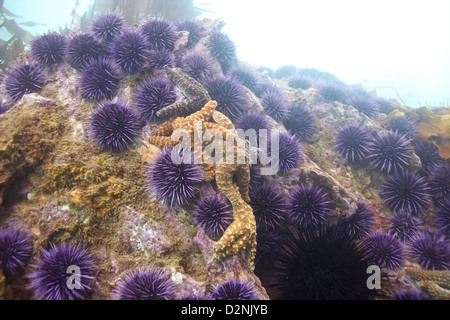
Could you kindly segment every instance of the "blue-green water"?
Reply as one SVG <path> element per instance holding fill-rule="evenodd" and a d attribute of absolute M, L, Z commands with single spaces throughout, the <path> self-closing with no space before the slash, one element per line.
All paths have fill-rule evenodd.
<path fill-rule="evenodd" d="M 446 0 L 433 0 L 426 3 L 419 1 L 363 1 L 345 0 L 341 1 L 323 0 L 306 2 L 283 0 L 274 1 L 248 0 L 244 1 L 232 0 L 223 1 L 212 0 L 208 1 L 193 1 L 196 5 L 213 11 L 204 15 L 211 18 L 221 17 L 226 23 L 224 30 L 237 44 L 239 58 L 253 65 L 264 65 L 275 69 L 283 65 L 292 64 L 300 67 L 315 68 L 333 73 L 348 84 L 361 84 L 369 90 L 379 87 L 377 91 L 379 96 L 397 98 L 393 88 L 399 92 L 401 98 L 411 107 L 448 105 L 450 101 L 450 20 L 446 16 L 450 10 L 450 2 Z M 35 35 L 62 27 L 76 25 L 77 19 L 71 15 L 77 2 L 77 16 L 81 16 L 94 1 L 90 0 L 5 0 L 4 5 L 10 11 L 22 17 L 15 20 L 22 22 L 32 21 L 40 24 L 33 27 L 23 26 Z"/>

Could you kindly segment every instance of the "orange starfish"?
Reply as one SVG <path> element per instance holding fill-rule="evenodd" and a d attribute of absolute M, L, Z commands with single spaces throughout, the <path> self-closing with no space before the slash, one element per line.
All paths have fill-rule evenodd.
<path fill-rule="evenodd" d="M 157 136 L 150 137 L 150 142 L 162 148 L 168 146 L 174 146 L 179 143 L 174 136 L 176 129 L 183 129 L 188 131 L 192 141 L 191 148 L 196 152 L 201 152 L 203 166 L 208 180 L 215 180 L 218 188 L 229 200 L 233 207 L 234 221 L 227 229 L 214 247 L 214 258 L 219 260 L 238 253 L 242 250 L 247 250 L 247 262 L 250 270 L 254 270 L 254 265 L 256 250 L 256 226 L 252 208 L 247 204 L 250 202 L 249 193 L 250 171 L 248 155 L 245 142 L 240 139 L 231 120 L 221 113 L 215 110 L 217 103 L 210 100 L 203 109 L 185 118 L 179 117 L 169 120 L 154 132 Z M 205 151 L 206 146 L 204 141 L 199 151 L 194 148 L 194 140 L 196 135 L 201 135 L 205 129 L 213 129 L 218 130 L 223 141 L 227 142 L 222 146 L 223 155 L 227 154 L 229 145 L 233 146 L 233 157 L 232 162 L 221 159 L 214 163 L 211 158 Z M 210 122 L 211 116 L 216 123 Z M 244 159 L 239 159 L 240 155 L 244 155 Z M 196 132 L 196 130 L 202 130 L 202 132 Z M 202 125 L 198 125 L 199 120 Z"/>
<path fill-rule="evenodd" d="M 253 272 L 256 253 L 256 224 L 252 209 L 248 204 L 242 201 L 239 204 L 233 207 L 234 217 L 234 221 L 225 231 L 223 235 L 214 246 L 214 258 L 220 260 L 226 257 L 237 254 L 242 250 L 247 250 L 247 264 L 250 270 Z"/>
<path fill-rule="evenodd" d="M 160 127 L 153 132 L 153 136 L 149 138 L 149 142 L 161 148 L 169 146 L 172 147 L 178 144 L 180 140 L 176 140 L 173 135 L 177 129 L 183 129 L 190 133 L 192 141 L 193 143 L 194 135 L 194 130 L 195 124 L 201 122 L 201 121 L 206 122 L 210 120 L 213 112 L 217 105 L 217 101 L 209 101 L 201 110 L 187 117 L 179 117 L 171 119 L 166 122 Z"/>

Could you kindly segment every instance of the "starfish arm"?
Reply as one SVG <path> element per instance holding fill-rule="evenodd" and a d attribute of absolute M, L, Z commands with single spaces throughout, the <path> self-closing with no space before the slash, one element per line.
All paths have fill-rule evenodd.
<path fill-rule="evenodd" d="M 250 179 L 250 170 L 248 165 L 240 165 L 236 176 L 237 182 L 239 189 L 240 195 L 241 193 L 242 198 L 245 202 L 250 203 L 249 191 Z"/>
<path fill-rule="evenodd" d="M 215 110 L 212 115 L 214 121 L 219 125 L 225 128 L 226 129 L 234 131 L 235 129 L 235 127 L 231 120 L 226 116 L 222 113 L 216 110 Z"/>
<path fill-rule="evenodd" d="M 177 121 L 179 121 L 179 118 L 176 118 L 169 120 L 162 124 L 159 128 L 155 129 L 152 133 L 153 136 L 169 136 L 172 134 L 173 130 L 173 124 Z"/>
<path fill-rule="evenodd" d="M 233 183 L 233 178 L 237 168 L 237 165 L 223 164 L 216 164 L 216 183 L 219 189 L 230 201 L 233 206 L 237 206 L 242 200 L 239 190 L 238 186 Z"/>
<path fill-rule="evenodd" d="M 196 80 L 186 74 L 179 68 L 171 68 L 167 66 L 164 66 L 164 70 L 169 80 L 175 84 L 183 93 L 187 97 L 202 95 L 206 97 L 209 101 L 209 95 L 206 89 Z"/>
<path fill-rule="evenodd" d="M 256 252 L 257 243 L 256 238 L 256 233 L 252 233 L 251 236 L 250 240 L 247 247 L 247 266 L 249 267 L 250 271 L 254 271 L 255 266 Z"/>
<path fill-rule="evenodd" d="M 212 114 L 217 106 L 217 102 L 212 100 L 208 101 L 200 111 L 196 112 L 185 118 L 185 121 L 190 123 L 194 123 L 198 121 L 203 121 L 208 122 L 211 118 Z"/>
<path fill-rule="evenodd" d="M 429 294 L 432 299 L 437 300 L 450 300 L 450 290 L 440 287 L 439 285 L 432 281 L 420 281 L 416 283 L 419 287 Z"/>
<path fill-rule="evenodd" d="M 154 136 L 149 138 L 149 142 L 154 145 L 160 148 L 168 147 L 172 147 L 178 144 L 180 142 L 176 141 L 172 141 L 171 137 L 159 136 Z"/>
<path fill-rule="evenodd" d="M 424 270 L 416 268 L 411 268 L 407 267 L 405 270 L 406 274 L 411 277 L 415 281 L 431 281 L 443 287 L 450 289 L 450 270 Z"/>
<path fill-rule="evenodd" d="M 206 129 L 213 130 L 219 130 L 223 137 L 226 137 L 227 131 L 225 128 L 216 123 L 208 122 L 204 125 L 206 125 Z"/>
<path fill-rule="evenodd" d="M 224 233 L 220 240 L 214 245 L 214 254 L 215 258 L 219 260 L 224 258 L 228 256 L 234 255 L 246 248 L 247 244 L 250 239 L 251 232 L 250 228 L 247 228 L 243 222 L 239 221 L 235 221 L 230 225 Z"/>

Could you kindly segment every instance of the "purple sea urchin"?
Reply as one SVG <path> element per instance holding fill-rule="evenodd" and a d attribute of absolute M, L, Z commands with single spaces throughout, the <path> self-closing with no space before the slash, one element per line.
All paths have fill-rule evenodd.
<path fill-rule="evenodd" d="M 81 33 L 73 36 L 69 41 L 67 46 L 66 53 L 66 59 L 69 64 L 75 69 L 79 71 L 83 70 L 88 64 L 92 60 L 98 59 L 103 54 L 104 50 L 102 45 L 92 35 L 88 34 Z"/>
<path fill-rule="evenodd" d="M 30 235 L 26 232 L 18 230 L 9 230 L 0 230 L 0 270 L 6 275 L 14 275 L 24 270 L 25 265 L 28 261 L 32 254 L 31 240 Z"/>
<path fill-rule="evenodd" d="M 253 111 L 243 115 L 236 120 L 235 127 L 238 129 L 242 129 L 245 133 L 245 131 L 253 129 L 254 130 L 258 133 L 259 131 L 264 129 L 268 131 L 269 132 L 271 128 L 271 125 L 270 125 L 266 116 L 258 112 L 254 111 Z"/>
<path fill-rule="evenodd" d="M 162 269 L 153 267 L 151 268 L 143 268 L 137 269 L 125 275 L 123 280 L 119 281 L 118 285 L 113 294 L 114 298 L 118 300 L 173 300 L 176 296 L 175 285 L 172 280 L 170 280 L 169 275 Z"/>
<path fill-rule="evenodd" d="M 401 240 L 401 241 L 406 242 L 411 240 L 415 237 L 419 235 L 422 229 L 422 221 L 418 218 L 413 216 L 409 211 L 403 209 L 399 209 L 401 210 L 395 212 L 393 216 L 389 219 L 390 227 L 389 232 Z"/>
<path fill-rule="evenodd" d="M 235 121 L 235 128 L 244 131 L 241 133 L 245 134 L 247 132 L 248 136 L 244 137 L 250 141 L 251 146 L 262 148 L 263 147 L 260 143 L 260 134 L 263 135 L 263 130 L 266 130 L 268 139 L 270 135 L 271 126 L 266 116 L 256 111 L 252 111 L 241 116 Z M 253 135 L 254 132 L 256 136 Z"/>
<path fill-rule="evenodd" d="M 306 185 L 302 185 L 296 188 L 289 196 L 287 203 L 287 216 L 292 223 L 303 228 L 318 228 L 322 222 L 323 223 L 328 215 L 330 210 L 329 206 L 330 202 L 327 198 L 326 194 L 323 192 L 322 188 L 312 185 L 304 186 Z"/>
<path fill-rule="evenodd" d="M 207 46 L 212 56 L 215 57 L 221 66 L 224 73 L 234 65 L 237 61 L 237 51 L 235 43 L 229 38 L 229 36 L 219 31 L 214 31 L 210 34 Z"/>
<path fill-rule="evenodd" d="M 450 197 L 450 164 L 443 164 L 433 168 L 431 173 L 434 178 L 429 182 L 430 192 L 433 200 L 436 205 L 440 205 L 444 201 Z"/>
<path fill-rule="evenodd" d="M 278 150 L 272 150 L 272 142 L 269 137 L 268 150 L 269 156 L 273 159 L 270 161 L 278 161 L 279 172 L 283 173 L 291 169 L 297 168 L 301 164 L 304 162 L 301 145 L 296 138 L 289 133 L 279 133 L 279 141 Z"/>
<path fill-rule="evenodd" d="M 149 167 L 147 171 L 148 186 L 148 190 L 154 193 L 158 200 L 171 207 L 186 205 L 195 197 L 199 190 L 200 183 L 204 180 L 202 172 L 199 166 L 195 164 L 191 154 L 184 154 L 180 151 L 176 149 L 170 149 L 168 148 L 161 151 Z M 179 164 L 174 162 L 172 158 L 172 150 L 175 155 L 179 155 L 182 159 Z"/>
<path fill-rule="evenodd" d="M 203 198 L 196 205 L 192 214 L 192 217 L 195 224 L 204 231 L 209 238 L 216 241 L 223 235 L 223 233 L 233 221 L 233 210 L 230 204 L 226 202 L 223 197 L 217 195 Z"/>
<path fill-rule="evenodd" d="M 405 251 L 401 242 L 395 236 L 382 232 L 378 232 L 366 239 L 365 243 L 367 248 L 370 255 L 378 266 L 382 268 L 392 269 L 390 270 L 398 269 L 404 264 L 405 260 Z"/>
<path fill-rule="evenodd" d="M 280 90 L 272 83 L 267 81 L 261 81 L 256 88 L 255 92 L 256 96 L 260 98 L 267 93 L 273 93 L 281 95 L 282 94 Z"/>
<path fill-rule="evenodd" d="M 220 76 L 214 79 L 209 79 L 205 81 L 204 86 L 208 92 L 212 100 L 217 101 L 218 105 L 216 110 L 223 113 L 232 120 L 234 120 L 246 112 L 243 108 L 246 102 L 245 92 L 241 85 L 237 83 L 233 80 Z"/>
<path fill-rule="evenodd" d="M 228 279 L 224 282 L 219 282 L 218 285 L 213 287 L 209 293 L 212 299 L 217 300 L 258 300 L 258 296 L 255 290 L 251 284 L 246 282 L 242 280 L 234 279 Z"/>
<path fill-rule="evenodd" d="M 412 240 L 409 247 L 409 253 L 418 264 L 423 268 L 427 270 L 446 270 L 450 268 L 450 245 L 444 236 L 432 231 L 425 231 Z"/>
<path fill-rule="evenodd" d="M 300 142 L 306 141 L 311 138 L 314 134 L 317 128 L 315 120 L 311 112 L 306 109 L 302 104 L 298 103 L 294 103 L 289 110 L 288 117 L 283 123 L 287 130 L 298 138 Z"/>
<path fill-rule="evenodd" d="M 64 61 L 67 40 L 65 36 L 55 32 L 50 32 L 44 35 L 34 38 L 31 44 L 31 55 L 34 60 L 44 65 L 49 66 L 55 64 L 60 63 Z"/>
<path fill-rule="evenodd" d="M 177 97 L 174 88 L 170 82 L 162 78 L 156 78 L 154 79 L 147 79 L 137 90 L 134 96 L 134 104 L 137 110 L 140 114 L 142 118 L 152 123 L 158 121 L 157 112 L 162 109 L 174 103 Z"/>
<path fill-rule="evenodd" d="M 175 66 L 175 58 L 172 52 L 164 48 L 160 48 L 162 49 L 151 50 L 148 57 L 148 60 L 152 69 L 161 70 L 163 70 L 165 65 L 172 67 L 171 68 Z"/>
<path fill-rule="evenodd" d="M 139 122 L 137 117 L 133 111 L 123 103 L 109 103 L 104 105 L 100 105 L 94 112 L 91 117 L 89 124 L 90 133 L 96 144 L 103 148 L 108 150 L 111 152 L 121 152 L 127 149 L 137 135 L 139 128 Z"/>
<path fill-rule="evenodd" d="M 256 222 L 257 230 L 266 231 L 272 231 L 283 224 L 286 213 L 286 203 L 282 194 L 272 186 L 268 184 L 263 184 L 263 185 L 251 188 L 249 193 L 251 201 L 250 205 L 252 207 Z"/>
<path fill-rule="evenodd" d="M 116 94 L 119 87 L 120 79 L 115 65 L 109 60 L 102 58 L 98 60 L 92 60 L 81 73 L 79 81 L 82 98 L 96 101 L 100 101 L 104 99 L 110 100 L 113 99 Z"/>
<path fill-rule="evenodd" d="M 188 41 L 185 47 L 185 48 L 189 49 L 195 46 L 202 37 L 202 29 L 199 24 L 195 21 L 191 21 L 187 20 L 188 21 L 182 21 L 176 24 L 177 30 L 181 31 L 182 30 L 187 31 L 189 32 Z"/>
<path fill-rule="evenodd" d="M 281 93 L 275 92 L 268 92 L 263 94 L 261 98 L 261 104 L 268 115 L 274 119 L 275 121 L 282 122 L 286 120 L 289 114 L 288 104 Z"/>
<path fill-rule="evenodd" d="M 392 117 L 386 124 L 387 129 L 392 131 L 396 131 L 400 134 L 404 135 L 407 139 L 411 139 L 412 140 L 416 137 L 417 133 L 417 126 L 415 122 L 411 119 L 407 117 L 403 116 L 395 116 L 397 117 Z"/>
<path fill-rule="evenodd" d="M 383 113 L 387 115 L 391 113 L 395 108 L 392 104 L 392 103 L 387 100 L 383 98 L 376 98 L 376 102 L 377 102 L 379 108 L 379 112 Z"/>
<path fill-rule="evenodd" d="M 446 200 L 442 202 L 440 206 L 437 210 L 435 215 L 435 219 L 436 225 L 442 232 L 442 233 L 448 237 L 450 236 L 450 198 L 447 198 Z"/>
<path fill-rule="evenodd" d="M 293 65 L 283 65 L 281 66 L 275 70 L 274 76 L 277 78 L 284 78 L 291 77 L 295 75 L 299 72 L 300 69 L 297 66 Z"/>
<path fill-rule="evenodd" d="M 269 266 L 275 261 L 278 247 L 277 234 L 273 232 L 269 232 L 261 230 L 257 232 L 257 242 L 255 262 L 256 268 Z"/>
<path fill-rule="evenodd" d="M 191 52 L 184 54 L 181 58 L 180 65 L 183 72 L 198 81 L 203 81 L 209 77 L 211 77 L 213 73 L 213 68 L 211 58 L 205 54 L 201 54 L 197 52 Z"/>
<path fill-rule="evenodd" d="M 363 94 L 356 93 L 349 96 L 346 100 L 347 104 L 351 105 L 360 112 L 364 114 L 368 117 L 370 118 L 375 116 L 378 112 L 378 105 L 376 101 L 373 97 Z"/>
<path fill-rule="evenodd" d="M 349 235 L 358 239 L 362 239 L 366 238 L 370 235 L 375 224 L 373 212 L 369 206 L 363 202 L 359 201 L 355 212 L 351 215 L 345 218 L 344 222 L 348 231 Z"/>
<path fill-rule="evenodd" d="M 186 300 L 190 301 L 201 300 L 212 300 L 208 294 L 205 294 L 201 291 L 197 293 L 195 293 L 192 291 L 190 291 L 188 295 L 185 291 L 181 296 L 180 296 L 178 300 Z"/>
<path fill-rule="evenodd" d="M 342 157 L 351 162 L 356 162 L 365 159 L 368 154 L 367 146 L 371 139 L 370 134 L 366 127 L 364 127 L 361 125 L 348 125 L 338 131 L 335 141 L 335 147 Z"/>
<path fill-rule="evenodd" d="M 418 174 L 407 172 L 401 172 L 387 179 L 383 185 L 380 194 L 380 198 L 386 203 L 389 208 L 395 212 L 403 209 L 415 214 L 425 209 L 430 203 L 428 198 L 429 194 L 428 195 L 429 188 L 424 178 L 417 175 Z"/>
<path fill-rule="evenodd" d="M 300 75 L 294 75 L 290 79 L 289 78 L 287 83 L 289 87 L 296 89 L 304 89 L 302 90 L 308 89 L 312 87 L 312 81 L 308 76 Z"/>
<path fill-rule="evenodd" d="M 177 34 L 176 28 L 174 24 L 162 18 L 151 18 L 142 24 L 141 29 L 143 33 L 146 37 L 149 44 L 149 49 L 153 50 L 164 49 L 171 51 L 174 49 L 174 45 L 176 40 Z"/>
<path fill-rule="evenodd" d="M 421 292 L 416 290 L 412 290 L 408 291 L 401 290 L 397 292 L 391 297 L 391 300 L 427 300 L 422 294 Z"/>
<path fill-rule="evenodd" d="M 0 115 L 1 115 L 5 113 L 9 110 L 9 108 L 0 98 Z"/>
<path fill-rule="evenodd" d="M 32 265 L 36 270 L 27 277 L 31 279 L 29 288 L 32 289 L 36 298 L 42 300 L 71 300 L 82 299 L 88 295 L 91 290 L 90 285 L 94 277 L 96 269 L 92 255 L 80 245 L 64 244 L 57 246 L 51 242 L 49 251 L 42 249 L 41 259 L 37 259 L 36 265 Z M 71 279 L 73 272 L 78 270 L 74 283 Z M 74 286 L 72 287 L 67 285 L 70 283 Z"/>
<path fill-rule="evenodd" d="M 42 69 L 38 65 L 31 63 L 24 62 L 19 64 L 14 65 L 7 71 L 5 81 L 5 87 L 7 96 L 15 103 L 19 101 L 23 96 L 23 95 L 38 92 L 44 87 L 46 82 L 46 78 Z"/>
<path fill-rule="evenodd" d="M 127 28 L 119 35 L 115 37 L 111 45 L 111 56 L 123 72 L 129 74 L 133 74 L 140 70 L 145 64 L 148 54 L 147 48 L 148 44 L 145 36 L 137 29 Z"/>
<path fill-rule="evenodd" d="M 239 67 L 232 69 L 228 71 L 227 76 L 235 80 L 237 82 L 251 90 L 253 93 L 257 89 L 259 81 L 258 76 L 252 71 L 246 68 Z"/>
<path fill-rule="evenodd" d="M 390 131 L 386 131 L 379 134 L 374 132 L 374 138 L 368 145 L 369 154 L 367 158 L 370 160 L 372 165 L 382 171 L 387 173 L 394 172 L 399 172 L 409 165 L 409 161 L 411 157 L 411 150 L 409 146 L 408 141 L 405 137 L 397 132 Z"/>
<path fill-rule="evenodd" d="M 279 249 L 279 255 L 270 274 L 270 280 L 266 286 L 272 299 L 291 300 L 342 300 L 369 299 L 377 295 L 377 290 L 370 290 L 367 285 L 367 269 L 374 262 L 368 259 L 367 251 L 362 242 L 353 237 L 349 236 L 345 227 L 338 224 L 332 227 L 324 226 L 318 229 L 294 232 L 290 232 L 288 239 Z"/>
<path fill-rule="evenodd" d="M 430 173 L 432 169 L 439 166 L 443 164 L 443 160 L 440 156 L 438 148 L 433 143 L 427 142 L 415 142 L 414 145 L 414 150 L 415 154 L 419 157 L 422 165 L 423 170 Z"/>
<path fill-rule="evenodd" d="M 346 101 L 348 94 L 348 89 L 344 86 L 339 84 L 333 83 L 325 83 L 321 85 L 320 86 L 318 92 L 324 99 L 331 101 L 337 101 L 344 104 Z"/>
<path fill-rule="evenodd" d="M 106 12 L 95 19 L 90 27 L 92 34 L 98 39 L 102 41 L 112 41 L 116 36 L 120 35 L 124 28 L 126 24 L 124 18 L 120 14 L 113 12 Z"/>

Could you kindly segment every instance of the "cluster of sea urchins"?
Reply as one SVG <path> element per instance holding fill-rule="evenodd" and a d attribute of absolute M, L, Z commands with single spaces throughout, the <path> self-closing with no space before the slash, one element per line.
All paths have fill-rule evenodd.
<path fill-rule="evenodd" d="M 363 299 L 375 297 L 377 293 L 366 287 L 368 266 L 375 264 L 385 269 L 396 270 L 403 266 L 408 255 L 424 269 L 449 269 L 449 244 L 438 233 L 424 230 L 418 214 L 428 209 L 433 202 L 438 208 L 434 225 L 444 234 L 449 235 L 449 192 L 450 170 L 433 143 L 417 141 L 417 125 L 407 117 L 394 117 L 388 121 L 384 132 L 376 132 L 363 123 L 347 124 L 335 133 L 335 148 L 339 155 L 351 164 L 366 162 L 386 176 L 379 196 L 393 213 L 386 231 L 373 232 L 376 226 L 373 210 L 361 200 L 352 214 L 335 220 L 332 214 L 334 205 L 329 190 L 318 183 L 301 183 L 288 193 L 282 186 L 259 175 L 261 163 L 252 167 L 250 199 L 258 230 L 257 266 L 272 298 L 287 299 Z M 95 103 L 88 125 L 90 137 L 97 146 L 110 152 L 125 152 L 139 135 L 144 122 L 154 125 L 159 121 L 158 111 L 176 102 L 179 96 L 174 86 L 162 72 L 163 66 L 177 67 L 203 85 L 212 99 L 218 102 L 217 110 L 229 117 L 239 130 L 264 130 L 269 134 L 264 141 L 259 136 L 251 143 L 268 147 L 271 163 L 278 166 L 278 176 L 286 176 L 306 160 L 301 143 L 307 143 L 317 131 L 319 121 L 301 100 L 289 102 L 283 92 L 271 82 L 261 80 L 258 74 L 238 64 L 236 44 L 224 33 L 216 28 L 208 34 L 195 22 L 173 23 L 162 18 L 149 18 L 137 26 L 128 27 L 120 14 L 110 12 L 95 18 L 87 31 L 74 32 L 68 36 L 53 32 L 37 37 L 31 44 L 30 60 L 12 65 L 7 72 L 4 85 L 9 102 L 16 103 L 26 94 L 38 92 L 46 85 L 46 80 L 52 73 L 50 69 L 66 63 L 78 73 L 79 97 Z M 184 207 L 191 211 L 193 223 L 213 240 L 218 240 L 233 220 L 233 209 L 223 196 L 216 194 L 203 197 L 200 191 L 205 180 L 201 167 L 193 163 L 192 155 L 176 148 L 164 148 L 147 168 L 147 188 L 159 202 L 172 208 Z M 91 293 L 96 268 L 93 255 L 80 245 L 50 243 L 33 265 L 34 272 L 28 275 L 29 287 L 36 299 L 84 299 Z M 390 106 L 360 89 L 348 87 L 332 75 L 315 70 L 284 66 L 273 73 L 278 78 L 288 78 L 289 87 L 304 90 L 314 86 L 325 101 L 351 105 L 364 117 L 375 118 L 379 112 L 390 110 Z M 134 299 L 158 300 L 177 299 L 176 286 L 163 268 L 136 268 L 120 277 L 112 296 L 118 300 Z M 0 236 L 0 268 L 8 277 L 21 273 L 33 252 L 26 234 L 21 232 L 2 232 Z M 204 295 L 190 293 L 186 298 L 223 299 L 257 299 L 258 295 L 250 284 L 238 279 L 228 279 L 215 285 Z M 75 284 L 79 290 L 71 290 L 66 286 L 68 266 L 79 266 L 82 276 Z M 122 85 L 125 79 L 135 81 L 136 85 L 129 102 L 123 100 Z M 425 176 L 408 170 L 413 150 L 420 159 Z M 183 48 L 175 46 L 182 30 L 189 31 L 188 41 Z M 248 106 L 248 98 L 254 94 L 262 107 L 259 111 Z M 284 125 L 287 131 L 272 135 L 277 123 Z M 173 162 L 174 156 L 189 161 Z"/>

